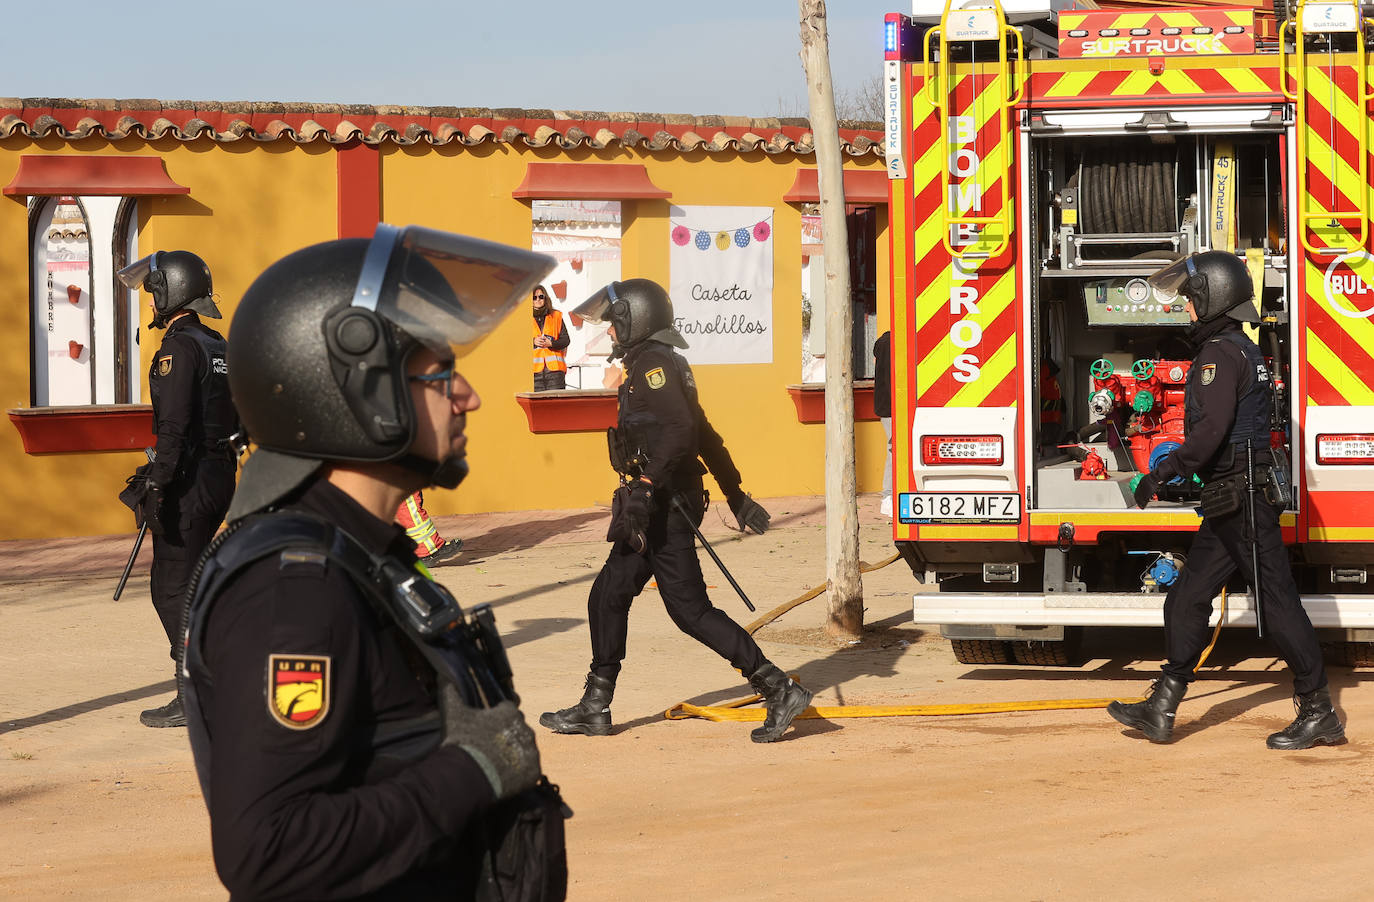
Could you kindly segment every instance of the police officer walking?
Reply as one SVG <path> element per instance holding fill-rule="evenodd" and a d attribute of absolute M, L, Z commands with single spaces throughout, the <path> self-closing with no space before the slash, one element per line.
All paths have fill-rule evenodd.
<path fill-rule="evenodd" d="M 764 724 L 750 733 L 754 742 L 776 742 L 813 696 L 765 658 L 753 637 L 710 602 L 695 549 L 694 524 L 700 525 L 707 504 L 701 476 L 710 468 L 742 530 L 763 534 L 771 520 L 765 509 L 741 490 L 741 478 L 722 440 L 706 419 L 689 364 L 674 349 L 688 346 L 675 327 L 671 299 L 660 285 L 645 278 L 610 283 L 573 312 L 588 321 L 609 323 L 614 355 L 623 357 L 625 376 L 619 391 L 618 423 L 613 440 L 612 462 L 625 480 L 613 504 L 612 548 L 591 589 L 588 604 L 592 659 L 582 699 L 571 707 L 541 715 L 540 723 L 556 732 L 608 736 L 612 728 L 610 705 L 626 651 L 629 609 L 652 575 L 671 618 L 678 628 L 728 660 L 764 698 L 767 712 Z"/>
<path fill-rule="evenodd" d="M 425 487 L 455 488 L 467 473 L 465 425 L 481 399 L 455 367 L 455 352 L 482 339 L 554 264 L 545 256 L 449 233 L 381 224 L 371 240 L 343 239 L 307 247 L 271 265 L 248 289 L 234 316 L 229 354 L 234 398 L 256 450 L 247 461 L 223 534 L 208 553 L 189 608 L 185 671 L 192 750 L 209 813 L 216 869 L 233 898 L 470 899 L 483 881 L 484 818 L 494 804 L 530 789 L 541 776 L 535 736 L 512 701 L 469 706 L 386 601 L 405 597 L 418 617 L 454 600 L 416 565 L 415 545 L 392 518 L 404 497 Z M 273 546 L 270 540 L 304 525 L 319 542 Z"/>
<path fill-rule="evenodd" d="M 1167 593 L 1164 609 L 1167 662 L 1147 699 L 1135 704 L 1111 703 L 1107 712 L 1119 722 L 1139 730 L 1153 743 L 1171 740 L 1176 711 L 1206 645 L 1213 598 L 1238 569 L 1254 588 L 1252 542 L 1258 544 L 1260 599 L 1264 621 L 1294 677 L 1296 720 L 1267 739 L 1269 749 L 1294 750 L 1344 741 L 1344 727 L 1333 708 L 1318 639 L 1300 599 L 1279 527 L 1280 507 L 1262 495 L 1255 499 L 1255 535 L 1249 534 L 1244 500 L 1248 444 L 1267 481 L 1273 481 L 1269 443 L 1272 383 L 1262 353 L 1241 328 L 1241 323 L 1258 323 L 1250 274 L 1242 262 L 1230 253 L 1214 251 L 1191 255 L 1160 270 L 1150 280 L 1158 292 L 1182 294 L 1193 323 L 1189 335 L 1196 349 L 1185 394 L 1185 442 L 1140 479 L 1133 491 L 1136 504 L 1145 508 L 1162 485 L 1177 477 L 1198 476 L 1204 483 L 1203 519 L 1180 577 Z"/>
<path fill-rule="evenodd" d="M 141 511 L 153 539 L 153 560 L 150 577 L 152 601 L 167 637 L 173 660 L 177 660 L 181 642 L 183 603 L 194 566 L 223 519 L 233 493 L 236 458 L 229 439 L 238 424 L 228 388 L 225 338 L 201 322 L 200 315 L 217 320 L 222 316 L 214 302 L 210 269 L 196 254 L 179 250 L 156 252 L 120 270 L 119 277 L 126 287 L 150 291 L 153 316 L 150 328 L 166 329 L 163 340 L 153 359 L 148 378 L 156 438 L 156 455 L 147 471 Z M 140 713 L 140 722 L 151 727 L 178 727 L 187 724 L 180 692 L 171 702 Z"/>

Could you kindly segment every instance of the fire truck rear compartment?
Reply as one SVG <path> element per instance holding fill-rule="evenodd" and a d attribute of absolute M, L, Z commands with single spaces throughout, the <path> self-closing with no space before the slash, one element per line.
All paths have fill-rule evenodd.
<path fill-rule="evenodd" d="M 1031 376 L 1029 390 L 1039 414 L 1031 421 L 1029 510 L 1131 510 L 1130 478 L 1149 469 L 1183 440 L 1183 398 L 1192 352 L 1185 338 L 1189 319 L 1179 298 L 1160 297 L 1146 279 L 1167 261 L 1199 250 L 1227 249 L 1247 258 L 1263 278 L 1262 307 L 1281 358 L 1286 360 L 1288 339 L 1279 136 L 1271 132 L 1190 133 L 1174 124 L 1172 131 L 1132 134 L 1125 126 L 1149 120 L 1146 111 L 1120 114 L 1121 127 L 1108 134 L 1059 136 L 1050 123 L 1028 129 L 1027 270 L 1030 274 Z M 1185 483 L 1167 487 L 1159 507 L 1196 505 L 1198 485 Z M 1056 381 L 1064 410 L 1055 417 L 1050 387 Z M 1266 107 L 1249 115 L 1267 129 L 1271 121 Z"/>

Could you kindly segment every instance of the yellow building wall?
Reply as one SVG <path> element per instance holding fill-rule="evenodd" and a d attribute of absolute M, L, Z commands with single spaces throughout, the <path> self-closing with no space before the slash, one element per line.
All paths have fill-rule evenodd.
<path fill-rule="evenodd" d="M 815 167 L 811 158 L 755 153 L 652 152 L 615 146 L 604 150 L 541 148 L 502 143 L 471 147 L 385 144 L 380 150 L 382 219 L 397 225 L 420 224 L 529 248 L 531 236 L 531 204 L 511 197 L 531 161 L 643 163 L 653 184 L 672 193 L 670 201 L 624 201 L 621 277 L 648 277 L 668 285 L 669 205 L 771 206 L 774 210 L 774 360 L 770 364 L 694 367 L 702 403 L 742 471 L 745 489 L 758 497 L 824 493 L 824 424 L 800 424 L 786 386 L 801 381 L 800 211 L 782 200 L 800 168 Z M 225 334 L 238 300 L 258 273 L 287 252 L 337 236 L 337 163 L 335 150 L 323 142 L 230 143 L 91 139 L 77 141 L 0 139 L 0 183 L 10 180 L 23 153 L 155 154 L 164 158 L 171 179 L 192 189 L 190 195 L 139 200 L 139 254 L 180 247 L 198 253 L 210 266 L 224 319 L 210 324 Z M 602 433 L 532 434 L 514 395 L 530 389 L 527 318 L 521 309 L 465 358 L 460 367 L 484 400 L 468 424 L 471 475 L 457 491 L 426 494 L 426 505 L 434 514 L 578 507 L 607 502 L 614 483 Z M 134 519 L 115 497 L 142 456 L 136 452 L 27 455 L 13 426 L 1 430 L 0 539 L 129 533 Z M 29 307 L 26 208 L 22 202 L 0 200 L 0 242 L 11 251 L 0 256 L 0 284 L 11 285 L 10 300 L 0 306 L 0 389 L 6 409 L 29 404 Z M 860 492 L 880 490 L 886 439 L 879 422 L 856 424 L 856 465 Z M 878 333 L 888 328 L 887 254 L 878 258 Z M 161 333 L 140 329 L 140 372 L 146 372 Z M 876 245 L 886 248 L 886 215 Z M 861 168 L 882 168 L 880 159 Z M 144 326 L 151 312 L 140 308 Z"/>

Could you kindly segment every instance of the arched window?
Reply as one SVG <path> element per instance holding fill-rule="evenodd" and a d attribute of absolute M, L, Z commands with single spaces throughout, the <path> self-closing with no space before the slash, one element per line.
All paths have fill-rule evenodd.
<path fill-rule="evenodd" d="M 118 196 L 56 196 L 33 196 L 29 200 L 31 267 L 31 404 L 37 408 L 139 402 L 142 384 L 133 362 L 138 360 L 136 295 L 124 289 L 114 277 L 118 267 L 134 257 L 136 236 L 136 201 Z"/>

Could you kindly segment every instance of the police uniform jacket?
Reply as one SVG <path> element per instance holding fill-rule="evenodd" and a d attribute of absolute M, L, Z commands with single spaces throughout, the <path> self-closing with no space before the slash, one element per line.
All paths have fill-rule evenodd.
<path fill-rule="evenodd" d="M 148 380 L 156 434 L 156 457 L 148 477 L 172 495 L 189 493 L 200 475 L 202 461 L 215 460 L 217 472 L 234 459 L 228 441 L 238 424 L 230 396 L 224 337 L 202 323 L 196 314 L 189 312 L 175 319 L 169 326 L 151 364 Z"/>
<path fill-rule="evenodd" d="M 459 899 L 468 897 L 479 866 L 480 843 L 463 835 L 494 799 L 492 788 L 475 762 L 457 747 L 439 747 L 440 725 L 430 672 L 393 624 L 383 621 L 343 569 L 313 555 L 295 562 L 274 554 L 246 568 L 216 596 L 197 647 L 203 649 L 204 671 L 194 678 L 199 712 L 210 741 L 205 781 L 216 869 L 234 899 Z M 321 477 L 289 506 L 330 521 L 370 548 L 414 564 L 413 544 L 397 524 L 384 523 Z"/>
<path fill-rule="evenodd" d="M 672 488 L 692 503 L 701 498 L 702 476 L 708 468 L 728 500 L 739 496 L 741 477 L 720 435 L 710 424 L 698 399 L 696 386 L 689 363 L 670 346 L 657 341 L 646 340 L 631 348 L 624 357 L 626 376 L 619 390 L 619 424 L 634 445 L 643 450 L 648 461 L 642 470 L 657 488 Z"/>
<path fill-rule="evenodd" d="M 1226 320 L 1203 343 L 1192 364 L 1185 392 L 1185 441 L 1156 467 L 1154 474 L 1161 482 L 1197 474 L 1204 482 L 1245 471 L 1246 440 L 1252 441 L 1258 463 L 1269 463 L 1269 413 L 1271 401 L 1271 382 L 1264 359 L 1258 348 L 1234 321 Z"/>

